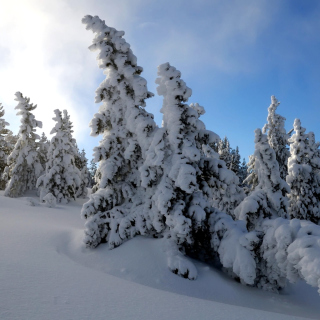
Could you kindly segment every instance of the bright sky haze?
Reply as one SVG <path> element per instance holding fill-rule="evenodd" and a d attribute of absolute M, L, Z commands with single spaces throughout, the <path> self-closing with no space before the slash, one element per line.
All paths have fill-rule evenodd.
<path fill-rule="evenodd" d="M 301 1 L 293 0 L 161 0 L 98 0 L 94 1 L 74 0 L 0 0 L 0 100 L 6 111 L 5 119 L 10 123 L 10 129 L 17 134 L 21 119 L 16 115 L 14 93 L 20 91 L 39 107 L 35 111 L 36 119 L 43 122 L 43 130 L 49 138 L 53 125 L 53 109 L 67 109 L 74 124 L 74 135 L 80 148 L 85 148 L 89 161 L 92 156 L 92 150 L 100 139 L 90 137 L 89 122 L 100 106 L 94 103 L 95 90 L 105 77 L 97 65 L 96 54 L 87 50 L 94 36 L 80 21 L 86 14 L 97 15 L 109 26 L 125 31 L 125 37 L 138 59 L 138 64 L 144 68 L 142 75 L 148 82 L 148 89 L 156 94 L 157 65 L 168 62 L 182 72 L 183 79 L 194 93 L 188 103 L 196 102 L 205 107 L 206 113 L 201 118 L 208 128 L 223 137 L 227 135 L 233 148 L 239 146 L 241 156 L 247 158 L 254 150 L 254 130 L 265 125 L 271 95 L 275 95 L 281 103 L 277 112 L 286 118 L 286 130 L 292 129 L 294 118 L 300 118 L 303 126 L 309 131 L 315 131 L 316 140 L 320 140 L 320 31 L 320 2 L 316 0 Z M 162 116 L 159 111 L 163 100 L 157 96 L 147 100 L 147 110 L 155 115 L 156 122 L 160 125 Z"/>

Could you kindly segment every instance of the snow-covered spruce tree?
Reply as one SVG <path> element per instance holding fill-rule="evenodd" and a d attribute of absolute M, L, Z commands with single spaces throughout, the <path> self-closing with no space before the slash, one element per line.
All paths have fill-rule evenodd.
<path fill-rule="evenodd" d="M 290 155 L 289 150 L 287 147 L 289 143 L 288 142 L 289 136 L 286 132 L 284 125 L 286 119 L 280 115 L 276 114 L 276 110 L 280 103 L 275 97 L 276 96 L 271 96 L 271 104 L 268 109 L 268 115 L 267 119 L 268 123 L 263 127 L 262 132 L 267 133 L 269 145 L 275 152 L 277 160 L 279 164 L 280 177 L 285 180 L 288 173 L 288 169 L 287 167 L 289 155 Z"/>
<path fill-rule="evenodd" d="M 230 169 L 232 160 L 231 150 L 229 141 L 227 137 L 226 136 L 218 142 L 218 151 L 221 160 L 225 161 L 226 164 L 228 169 Z"/>
<path fill-rule="evenodd" d="M 82 217 L 87 220 L 85 227 L 85 244 L 89 247 L 95 247 L 102 242 L 108 242 L 110 249 L 118 246 L 126 239 L 138 234 L 146 234 L 147 228 L 144 207 L 144 198 L 140 184 L 140 173 L 138 169 L 143 163 L 146 151 L 150 144 L 150 138 L 156 126 L 152 115 L 144 110 L 146 99 L 153 95 L 147 90 L 146 80 L 140 76 L 143 69 L 137 65 L 137 59 L 132 52 L 129 45 L 122 37 L 125 33 L 107 26 L 99 17 L 85 16 L 82 21 L 86 25 L 86 29 L 92 31 L 95 35 L 93 42 L 89 49 L 99 52 L 97 58 L 99 67 L 103 69 L 106 77 L 99 87 L 96 92 L 96 103 L 102 102 L 98 112 L 91 121 L 90 126 L 92 130 L 91 135 L 95 136 L 104 134 L 99 146 L 94 149 L 95 162 L 100 162 L 95 177 L 98 189 L 90 196 L 90 200 L 82 206 Z"/>
<path fill-rule="evenodd" d="M 76 188 L 76 196 L 77 198 L 81 197 L 84 198 L 87 196 L 88 176 L 87 164 L 87 160 L 85 156 L 85 153 L 80 153 L 76 140 L 73 136 L 73 124 L 70 119 L 70 115 L 68 114 L 67 110 L 63 110 L 63 127 L 65 128 L 66 134 L 73 147 L 72 149 L 73 151 L 74 164 L 79 171 L 80 175 L 80 182 L 78 186 Z"/>
<path fill-rule="evenodd" d="M 39 121 L 37 121 L 32 113 L 32 112 L 37 106 L 30 103 L 30 99 L 25 97 L 19 92 L 15 94 L 18 105 L 14 108 L 20 111 L 18 111 L 17 115 L 21 115 L 21 124 L 19 132 L 19 138 L 11 154 L 8 156 L 7 160 L 8 168 L 7 166 L 4 173 L 9 180 L 4 193 L 5 196 L 13 197 L 17 197 L 23 194 L 27 190 L 31 190 L 35 189 L 37 179 L 43 170 L 39 158 L 37 150 L 37 144 L 36 140 L 40 138 L 35 132 L 37 127 L 41 128 L 43 124 Z"/>
<path fill-rule="evenodd" d="M 287 182 L 291 189 L 289 196 L 289 211 L 292 218 L 304 219 L 309 220 L 319 225 L 320 217 L 320 180 L 319 171 L 320 167 L 319 148 L 319 143 L 315 142 L 314 134 L 312 132 L 308 134 L 305 133 L 305 128 L 301 127 L 301 123 L 299 119 L 295 119 L 294 124 L 294 130 L 295 132 L 289 140 L 290 142 L 290 157 L 288 161 L 288 171 Z"/>
<path fill-rule="evenodd" d="M 246 194 L 250 194 L 251 192 L 255 190 L 255 189 L 259 183 L 258 179 L 258 175 L 255 167 L 255 163 L 256 159 L 254 154 L 249 156 L 249 161 L 247 165 L 247 177 L 243 180 L 242 184 L 246 186 L 245 187 L 244 189 Z"/>
<path fill-rule="evenodd" d="M 167 62 L 158 67 L 158 77 L 156 81 L 158 94 L 163 96 L 163 105 L 161 111 L 163 115 L 163 127 L 157 130 L 147 153 L 144 165 L 141 169 L 142 185 L 146 188 L 150 201 L 150 213 L 152 224 L 156 231 L 163 233 L 167 241 L 168 266 L 173 272 L 190 279 L 196 278 L 197 273 L 193 264 L 184 257 L 186 247 L 192 247 L 194 243 L 194 234 L 202 231 L 206 217 L 206 212 L 211 206 L 199 190 L 197 178 L 198 166 L 201 156 L 201 149 L 197 148 L 196 139 L 201 123 L 198 119 L 201 113 L 204 113 L 204 109 L 198 105 L 189 106 L 185 103 L 191 95 L 191 90 L 181 78 L 181 73 Z"/>
<path fill-rule="evenodd" d="M 264 219 L 269 218 L 281 217 L 286 218 L 288 217 L 288 201 L 286 194 L 290 192 L 290 189 L 286 182 L 280 177 L 279 166 L 273 149 L 269 145 L 268 140 L 266 135 L 262 133 L 260 129 L 255 129 L 255 150 L 254 154 L 255 162 L 255 170 L 258 177 L 258 184 L 250 195 L 244 199 L 234 212 L 237 219 L 246 221 L 247 227 L 249 231 L 254 230 L 259 230 L 261 224 Z"/>
<path fill-rule="evenodd" d="M 83 148 L 82 152 L 77 155 L 75 163 L 81 174 L 81 179 L 80 186 L 77 192 L 77 197 L 81 197 L 84 198 L 86 197 L 88 193 L 87 188 L 89 186 L 89 182 L 90 176 L 87 165 L 88 161 L 84 150 Z"/>
<path fill-rule="evenodd" d="M 319 288 L 318 292 L 320 293 L 320 226 L 305 220 L 292 219 L 292 220 L 277 218 L 278 219 L 265 220 L 262 225 L 265 234 L 262 245 L 260 249 L 263 254 L 263 258 L 265 261 L 265 266 L 268 273 L 269 281 L 283 285 L 285 277 L 291 282 L 295 282 L 299 279 L 303 279 L 310 285 Z"/>
<path fill-rule="evenodd" d="M 274 151 L 268 144 L 267 136 L 262 133 L 260 129 L 255 129 L 255 150 L 254 154 L 255 160 L 255 170 L 258 177 L 258 184 L 254 190 L 250 193 L 234 211 L 236 218 L 240 220 L 245 220 L 248 231 L 256 231 L 256 235 L 261 239 L 261 245 L 255 247 L 256 273 L 255 285 L 269 291 L 276 291 L 284 287 L 286 283 L 286 278 L 278 267 L 271 265 L 265 256 L 269 251 L 270 244 L 267 238 L 264 238 L 264 232 L 263 224 L 266 220 L 279 217 L 288 218 L 288 201 L 285 195 L 291 191 L 286 182 L 280 177 L 279 166 Z"/>
<path fill-rule="evenodd" d="M 18 135 L 14 135 L 12 131 L 9 130 L 9 133 L 5 136 L 5 140 L 7 143 L 9 150 L 8 148 L 9 152 L 8 150 L 8 155 L 12 152 L 19 138 L 19 136 Z"/>
<path fill-rule="evenodd" d="M 236 149 L 231 149 L 230 155 L 231 153 L 231 160 L 229 169 L 236 173 L 237 176 L 239 176 L 240 166 L 241 160 L 240 162 L 241 156 L 240 158 L 239 149 L 237 145 Z"/>
<path fill-rule="evenodd" d="M 10 124 L 4 120 L 6 119 L 3 119 L 5 112 L 0 102 L 0 190 L 4 190 L 7 182 L 7 179 L 4 177 L 2 177 L 4 170 L 7 165 L 7 158 L 10 153 L 10 145 L 6 139 L 7 135 L 9 134 L 10 130 L 5 127 L 9 125 Z"/>
<path fill-rule="evenodd" d="M 52 129 L 50 134 L 55 134 L 50 143 L 47 156 L 48 159 L 45 172 L 42 176 L 40 176 L 37 182 L 37 187 L 40 191 L 40 202 L 49 192 L 56 197 L 57 202 L 67 203 L 72 199 L 76 199 L 76 192 L 80 185 L 80 177 L 81 173 L 75 165 L 74 156 L 76 152 L 74 142 L 70 138 L 70 128 L 68 124 L 66 111 L 63 118 L 60 110 L 54 110 L 55 116 L 53 119 L 56 123 L 55 127 Z"/>
<path fill-rule="evenodd" d="M 96 183 L 95 180 L 95 176 L 97 169 L 97 165 L 94 161 L 94 160 L 93 158 L 90 162 L 89 171 L 89 185 L 92 189 Z"/>
<path fill-rule="evenodd" d="M 239 185 L 239 179 L 233 171 L 228 169 L 226 163 L 219 158 L 219 154 L 215 153 L 213 149 L 208 145 L 203 145 L 202 148 L 205 156 L 201 160 L 200 164 L 201 172 L 200 176 L 201 178 L 201 187 L 203 191 L 207 196 L 210 201 L 212 207 L 216 208 L 222 212 L 226 213 L 234 218 L 234 210 L 241 202 L 244 198 L 244 193 L 242 189 Z"/>
<path fill-rule="evenodd" d="M 45 169 L 47 161 L 47 155 L 50 144 L 44 132 L 43 132 L 39 141 L 37 144 L 37 150 L 39 155 L 39 159 L 42 166 L 45 171 Z"/>
<path fill-rule="evenodd" d="M 224 161 L 219 159 L 219 155 L 208 146 L 213 145 L 220 139 L 216 134 L 206 129 L 204 123 L 198 118 L 205 112 L 203 107 L 196 103 L 189 106 L 185 103 L 191 95 L 191 91 L 182 79 L 180 72 L 167 63 L 158 67 L 157 90 L 159 94 L 163 96 L 163 105 L 161 111 L 163 115 L 163 127 L 156 131 L 151 144 L 147 152 L 144 165 L 140 168 L 142 184 L 146 189 L 146 195 L 145 200 L 150 208 L 149 212 L 151 222 L 154 229 L 166 237 L 167 241 L 168 266 L 175 273 L 191 279 L 196 278 L 196 271 L 193 265 L 184 257 L 185 253 L 190 254 L 194 257 L 203 258 L 209 251 L 212 256 L 210 231 L 208 225 L 208 217 L 218 211 L 212 208 L 212 203 L 226 211 L 231 210 L 236 197 L 238 197 L 237 205 L 242 200 L 241 191 L 234 182 L 238 182 L 236 175 L 231 171 L 227 169 Z M 208 150 L 215 154 L 214 158 L 207 156 Z M 229 217 L 225 213 L 223 217 Z"/>
<path fill-rule="evenodd" d="M 247 177 L 248 166 L 247 165 L 245 158 L 243 158 L 243 160 L 239 167 L 238 178 L 239 176 L 240 186 L 244 187 L 245 185 L 244 181 Z"/>

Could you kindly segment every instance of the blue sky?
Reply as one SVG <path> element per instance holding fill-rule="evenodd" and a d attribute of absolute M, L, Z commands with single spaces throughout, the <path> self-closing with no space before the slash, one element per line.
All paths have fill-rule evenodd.
<path fill-rule="evenodd" d="M 6 110 L 6 118 L 14 132 L 18 131 L 19 119 L 15 114 L 14 92 L 20 91 L 38 105 L 35 114 L 44 124 L 44 130 L 48 136 L 54 124 L 52 118 L 54 109 L 68 109 L 74 124 L 75 136 L 81 149 L 85 148 L 89 159 L 99 139 L 90 137 L 89 122 L 99 105 L 94 104 L 94 92 L 104 77 L 95 60 L 95 54 L 87 49 L 92 39 L 92 33 L 86 31 L 80 20 L 85 14 L 98 15 L 109 25 L 126 32 L 125 39 L 130 43 L 139 63 L 144 69 L 143 76 L 147 79 L 149 90 L 156 93 L 155 79 L 157 75 L 157 66 L 167 61 L 181 71 L 182 77 L 193 92 L 190 102 L 197 102 L 206 108 L 206 113 L 202 118 L 207 127 L 222 137 L 226 135 L 229 139 L 232 147 L 239 146 L 241 155 L 247 158 L 254 150 L 254 130 L 265 124 L 271 95 L 275 95 L 281 103 L 277 112 L 287 118 L 286 129 L 291 130 L 295 118 L 300 118 L 307 131 L 315 131 L 316 139 L 320 140 L 320 31 L 320 2 L 316 0 L 301 1 L 291 0 L 224 0 L 161 0 L 100 0 L 92 1 L 74 0 L 70 1 L 56 0 L 0 0 L 0 99 Z M 157 123 L 161 124 L 161 98 L 148 99 L 147 110 L 154 113 Z"/>

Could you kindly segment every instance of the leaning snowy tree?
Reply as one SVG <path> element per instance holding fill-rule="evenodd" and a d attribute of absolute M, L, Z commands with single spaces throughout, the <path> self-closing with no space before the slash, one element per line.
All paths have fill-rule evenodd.
<path fill-rule="evenodd" d="M 289 140 L 290 142 L 290 157 L 288 161 L 288 172 L 287 181 L 291 189 L 289 196 L 289 210 L 292 218 L 304 219 L 309 220 L 317 224 L 320 222 L 320 179 L 319 172 L 320 168 L 319 147 L 319 143 L 315 141 L 314 135 L 311 131 L 309 134 L 305 134 L 306 129 L 302 127 L 299 119 L 295 119 L 294 124 L 294 130 L 295 132 Z"/>
<path fill-rule="evenodd" d="M 280 103 L 275 97 L 276 96 L 271 96 L 271 103 L 268 109 L 268 115 L 267 119 L 268 123 L 263 127 L 262 132 L 267 133 L 269 145 L 275 152 L 277 160 L 279 164 L 280 177 L 285 180 L 288 173 L 288 169 L 287 167 L 289 155 L 290 155 L 288 147 L 289 141 L 288 143 L 289 136 L 286 132 L 284 125 L 286 119 L 280 115 L 276 114 L 276 110 Z"/>
<path fill-rule="evenodd" d="M 191 90 L 180 77 L 181 73 L 168 63 L 158 66 L 157 93 L 163 96 L 163 105 L 161 111 L 163 115 L 163 127 L 157 130 L 146 155 L 146 160 L 141 170 L 142 186 L 146 187 L 146 201 L 150 202 L 149 207 L 152 226 L 159 233 L 163 234 L 166 239 L 168 260 L 168 266 L 173 272 L 190 279 L 196 278 L 197 274 L 196 270 L 192 263 L 184 257 L 186 248 L 193 247 L 195 240 L 194 235 L 201 232 L 205 226 L 206 214 L 210 209 L 210 204 L 204 197 L 203 193 L 199 191 L 199 187 L 196 174 L 200 171 L 198 166 L 201 158 L 201 145 L 197 145 L 196 136 L 203 127 L 198 119 L 200 115 L 204 113 L 204 109 L 196 104 L 191 107 L 185 103 L 191 95 Z M 217 140 L 219 136 L 211 134 L 213 139 Z"/>
<path fill-rule="evenodd" d="M 10 130 L 5 128 L 10 124 L 4 120 L 6 119 L 1 118 L 4 116 L 5 112 L 0 102 L 0 190 L 4 190 L 7 180 L 5 177 L 2 177 L 4 170 L 7 165 L 7 156 L 9 155 L 10 151 L 10 145 L 6 139 L 7 136 L 10 132 Z"/>
<path fill-rule="evenodd" d="M 32 190 L 36 188 L 36 182 L 43 169 L 39 160 L 36 141 L 40 138 L 35 132 L 37 127 L 42 128 L 42 123 L 36 120 L 32 112 L 37 106 L 30 103 L 30 99 L 25 97 L 19 92 L 15 94 L 18 105 L 14 108 L 20 111 L 18 111 L 17 115 L 21 115 L 21 124 L 19 134 L 19 138 L 11 154 L 8 156 L 7 161 L 8 166 L 5 170 L 6 175 L 10 179 L 7 184 L 4 195 L 11 197 L 17 197 L 23 194 L 27 190 Z"/>
<path fill-rule="evenodd" d="M 100 145 L 94 149 L 95 162 L 100 162 L 95 177 L 97 190 L 83 206 L 81 216 L 87 220 L 85 227 L 85 244 L 90 247 L 95 247 L 102 242 L 108 242 L 110 249 L 118 246 L 126 239 L 138 234 L 145 234 L 148 228 L 143 208 L 144 204 L 144 199 L 140 184 L 140 173 L 138 169 L 142 165 L 145 153 L 150 144 L 150 138 L 156 126 L 152 115 L 145 111 L 145 100 L 153 95 L 147 89 L 146 80 L 140 76 L 143 69 L 137 65 L 137 59 L 130 48 L 129 44 L 122 38 L 124 32 L 107 26 L 99 17 L 85 16 L 82 20 L 87 30 L 91 30 L 95 35 L 90 50 L 99 52 L 97 58 L 99 67 L 104 70 L 106 78 L 96 91 L 96 103 L 102 102 L 98 112 L 94 116 L 90 124 L 92 136 L 103 135 Z"/>
<path fill-rule="evenodd" d="M 157 90 L 159 94 L 163 96 L 163 105 L 161 111 L 163 115 L 163 127 L 156 131 L 146 155 L 146 160 L 140 169 L 141 173 L 142 185 L 146 190 L 145 200 L 149 209 L 150 220 L 154 229 L 159 233 L 163 234 L 167 242 L 166 250 L 168 257 L 168 266 L 173 272 L 193 280 L 197 274 L 195 266 L 183 255 L 187 254 L 198 258 L 205 259 L 215 255 L 211 241 L 211 234 L 219 233 L 224 244 L 231 241 L 225 239 L 232 233 L 230 231 L 225 233 L 220 229 L 211 230 L 208 221 L 209 217 L 218 215 L 218 210 L 214 206 L 232 215 L 234 207 L 240 203 L 243 198 L 243 192 L 238 186 L 239 181 L 235 173 L 226 168 L 226 164 L 210 146 L 214 146 L 219 139 L 216 134 L 206 129 L 204 124 L 199 118 L 206 111 L 198 103 L 189 105 L 185 103 L 191 95 L 191 90 L 181 78 L 181 73 L 168 63 L 158 66 Z M 220 220 L 233 227 L 232 219 L 224 213 L 220 213 Z M 236 260 L 224 259 L 225 266 L 229 268 L 234 267 L 242 258 Z M 235 271 L 241 270 L 241 276 L 250 282 L 241 268 L 235 267 Z M 236 228 L 239 232 L 232 238 L 238 240 L 242 231 Z M 220 247 L 215 241 L 214 248 L 218 251 Z M 234 241 L 234 248 L 239 248 Z M 219 252 L 225 257 L 223 250 Z"/>
<path fill-rule="evenodd" d="M 74 156 L 76 152 L 74 142 L 71 138 L 70 127 L 68 121 L 67 112 L 64 112 L 64 118 L 60 110 L 54 110 L 55 116 L 53 119 L 56 123 L 55 127 L 51 130 L 51 134 L 56 134 L 51 140 L 47 156 L 48 160 L 46 165 L 46 169 L 44 174 L 40 176 L 37 182 L 37 187 L 40 191 L 40 200 L 43 201 L 43 198 L 49 193 L 56 197 L 57 202 L 67 203 L 71 200 L 76 198 L 76 192 L 80 185 L 80 177 L 81 173 L 75 165 Z"/>

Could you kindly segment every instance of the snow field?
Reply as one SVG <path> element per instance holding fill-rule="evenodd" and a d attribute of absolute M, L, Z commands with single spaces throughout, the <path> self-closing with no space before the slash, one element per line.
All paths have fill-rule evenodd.
<path fill-rule="evenodd" d="M 102 244 L 94 250 L 85 248 L 81 243 L 83 236 L 83 222 L 80 218 L 80 212 L 83 199 L 53 208 L 48 208 L 43 205 L 29 206 L 27 198 L 12 199 L 5 196 L 0 191 L 0 254 L 1 258 L 0 269 L 0 320 L 29 319 L 38 320 L 73 319 L 226 319 L 300 319 L 304 317 L 317 319 L 320 312 L 319 299 L 317 290 L 302 283 L 289 287 L 279 295 L 244 286 L 237 283 L 221 272 L 194 260 L 199 276 L 195 282 L 176 276 L 168 269 L 162 240 L 137 237 L 123 244 L 114 250 L 109 250 L 107 245 Z M 37 203 L 37 197 L 30 193 L 26 195 Z"/>

